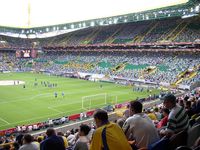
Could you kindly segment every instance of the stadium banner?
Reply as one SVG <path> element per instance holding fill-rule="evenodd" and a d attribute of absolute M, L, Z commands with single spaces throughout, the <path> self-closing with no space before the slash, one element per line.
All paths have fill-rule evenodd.
<path fill-rule="evenodd" d="M 78 74 L 80 78 L 84 78 L 89 75 L 93 75 L 89 73 L 85 73 L 79 72 L 76 74 Z"/>
<path fill-rule="evenodd" d="M 102 74 L 98 74 L 86 73 L 78 72 L 78 75 L 82 78 L 84 78 L 89 75 L 93 78 L 102 78 L 106 76 Z"/>
<path fill-rule="evenodd" d="M 79 72 L 77 73 L 80 78 L 82 78 L 92 81 L 96 82 L 94 81 L 98 81 L 104 78 L 106 76 L 102 74 L 98 74 L 86 73 Z"/>

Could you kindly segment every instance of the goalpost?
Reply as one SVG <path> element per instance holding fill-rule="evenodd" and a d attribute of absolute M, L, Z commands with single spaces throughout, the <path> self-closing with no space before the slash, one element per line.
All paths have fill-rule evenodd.
<path fill-rule="evenodd" d="M 105 93 L 99 93 L 101 94 L 90 95 L 82 97 L 82 109 L 86 110 L 90 110 L 92 108 L 97 108 L 102 107 L 108 104 L 112 104 L 112 105 L 117 103 L 117 96 L 112 95 Z"/>

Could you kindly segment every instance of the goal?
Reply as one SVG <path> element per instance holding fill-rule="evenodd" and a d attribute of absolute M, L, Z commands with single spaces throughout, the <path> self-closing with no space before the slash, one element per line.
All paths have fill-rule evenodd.
<path fill-rule="evenodd" d="M 117 103 L 117 96 L 111 95 L 112 94 L 103 93 L 99 93 L 101 94 L 91 95 L 90 95 L 82 97 L 82 109 L 87 110 L 93 109 L 95 108 L 99 108 L 109 104 L 113 104 L 112 105 Z"/>

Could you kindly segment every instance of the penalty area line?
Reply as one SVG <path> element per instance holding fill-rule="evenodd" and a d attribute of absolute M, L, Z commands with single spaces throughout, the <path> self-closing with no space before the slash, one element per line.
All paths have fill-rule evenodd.
<path fill-rule="evenodd" d="M 52 110 L 59 113 L 65 113 L 63 112 L 51 107 L 48 107 L 48 109 Z"/>
<path fill-rule="evenodd" d="M 0 120 L 1 120 L 7 124 L 11 124 L 10 123 L 2 118 L 0 118 Z"/>

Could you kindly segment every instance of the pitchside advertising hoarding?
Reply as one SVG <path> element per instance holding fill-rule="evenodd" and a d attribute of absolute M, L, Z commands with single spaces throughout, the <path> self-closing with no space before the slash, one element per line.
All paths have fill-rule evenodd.
<path fill-rule="evenodd" d="M 16 57 L 19 58 L 36 58 L 37 56 L 37 50 L 17 50 L 16 53 Z"/>

